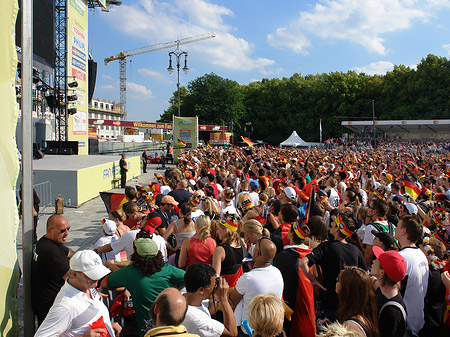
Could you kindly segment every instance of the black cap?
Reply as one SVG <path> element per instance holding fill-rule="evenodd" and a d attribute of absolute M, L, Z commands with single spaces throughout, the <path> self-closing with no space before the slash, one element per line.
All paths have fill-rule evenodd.
<path fill-rule="evenodd" d="M 390 250 L 394 249 L 395 245 L 395 241 L 393 236 L 390 234 L 386 232 L 380 232 L 377 230 L 372 230 L 371 233 L 375 236 L 383 243 L 386 248 L 386 250 Z"/>

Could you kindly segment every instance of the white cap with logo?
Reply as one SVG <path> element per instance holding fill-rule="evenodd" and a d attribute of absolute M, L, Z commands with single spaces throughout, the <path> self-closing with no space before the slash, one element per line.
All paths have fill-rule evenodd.
<path fill-rule="evenodd" d="M 99 280 L 111 272 L 111 271 L 102 264 L 102 260 L 98 254 L 91 250 L 83 250 L 75 253 L 70 260 L 70 269 L 74 271 L 82 272 L 88 277 L 93 280 Z"/>

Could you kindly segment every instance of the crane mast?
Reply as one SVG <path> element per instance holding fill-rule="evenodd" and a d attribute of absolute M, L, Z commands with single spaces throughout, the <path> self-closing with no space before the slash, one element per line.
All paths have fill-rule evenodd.
<path fill-rule="evenodd" d="M 112 61 L 119 60 L 120 72 L 120 101 L 124 114 L 127 110 L 126 82 L 127 80 L 126 73 L 126 69 L 127 57 L 132 57 L 137 55 L 160 50 L 167 49 L 173 47 L 178 47 L 185 44 L 196 42 L 216 37 L 214 33 L 209 33 L 201 35 L 198 36 L 185 38 L 165 43 L 160 43 L 147 46 L 126 51 L 120 52 L 115 56 L 111 56 L 104 59 L 104 64 L 107 65 Z"/>

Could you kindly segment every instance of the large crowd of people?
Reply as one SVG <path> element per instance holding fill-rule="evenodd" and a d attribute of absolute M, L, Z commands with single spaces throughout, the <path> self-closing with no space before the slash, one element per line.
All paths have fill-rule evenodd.
<path fill-rule="evenodd" d="M 62 215 L 49 217 L 46 234 L 37 242 L 32 271 L 33 306 L 39 325 L 36 336 L 171 336 L 179 335 L 220 336 L 444 336 L 450 335 L 449 298 L 450 280 L 448 258 L 450 226 L 450 159 L 435 143 L 426 145 L 402 143 L 397 149 L 385 143 L 375 151 L 355 151 L 350 147 L 343 149 L 305 149 L 258 147 L 204 148 L 182 151 L 175 164 L 143 186 L 125 186 L 125 201 L 102 222 L 104 235 L 90 250 L 74 253 L 64 246 L 70 226 Z"/>

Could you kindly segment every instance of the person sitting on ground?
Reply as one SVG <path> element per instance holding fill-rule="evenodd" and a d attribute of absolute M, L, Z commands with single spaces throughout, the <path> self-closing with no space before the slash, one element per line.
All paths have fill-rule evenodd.
<path fill-rule="evenodd" d="M 237 222 L 238 220 L 235 214 L 228 215 L 224 215 L 221 220 L 217 224 L 216 232 L 221 242 L 214 250 L 212 261 L 212 265 L 218 275 L 225 277 L 226 280 L 230 287 L 234 287 L 238 279 L 243 273 L 242 261 L 246 254 L 246 251 L 237 232 L 238 226 Z"/>
<path fill-rule="evenodd" d="M 249 321 L 250 326 L 254 331 L 253 336 L 270 337 L 274 337 L 283 332 L 284 306 L 282 301 L 274 295 L 269 294 L 267 295 L 260 295 L 256 296 L 250 301 L 249 306 L 248 323 Z"/>
<path fill-rule="evenodd" d="M 156 298 L 149 312 L 150 316 L 156 327 L 148 331 L 144 337 L 170 336 L 189 337 L 200 337 L 197 335 L 188 333 L 185 327 L 181 324 L 185 317 L 188 307 L 186 300 L 178 290 L 174 288 L 167 288 L 160 293 Z"/>
<path fill-rule="evenodd" d="M 198 334 L 201 336 L 237 336 L 238 332 L 234 315 L 227 296 L 228 286 L 225 279 L 220 277 L 215 278 L 215 270 L 209 265 L 205 263 L 197 262 L 190 266 L 187 270 L 184 278 L 185 282 L 186 292 L 184 295 L 189 306 L 183 324 L 189 332 Z M 220 304 L 223 315 L 223 324 L 211 317 L 219 308 Z"/>
<path fill-rule="evenodd" d="M 215 201 L 210 197 L 206 197 L 201 199 L 201 203 L 202 209 L 205 215 L 209 216 L 211 220 L 218 220 L 221 212 Z"/>
<path fill-rule="evenodd" d="M 178 266 L 178 261 L 180 253 L 180 250 L 184 241 L 195 235 L 194 222 L 191 217 L 192 206 L 188 203 L 181 204 L 180 212 L 182 217 L 179 219 L 171 223 L 170 224 L 164 234 L 166 242 L 170 235 L 174 234 L 176 242 L 176 246 L 172 248 L 171 243 L 167 242 L 167 246 L 170 251 L 175 252 L 173 258 L 169 258 L 170 263 L 174 265 L 174 266 Z"/>
<path fill-rule="evenodd" d="M 130 228 L 123 223 L 126 219 L 126 215 L 124 211 L 120 209 L 118 209 L 109 213 L 109 220 L 113 220 L 116 224 L 119 235 L 120 236 L 124 234 L 126 232 L 130 230 Z"/>
<path fill-rule="evenodd" d="M 70 261 L 70 275 L 68 280 L 60 290 L 47 316 L 34 336 L 41 337 L 70 336 L 96 336 L 107 335 L 112 336 L 119 335 L 122 328 L 118 323 L 111 323 L 107 307 L 103 303 L 96 289 L 98 285 L 97 282 L 111 271 L 103 265 L 99 256 L 94 252 L 90 250 L 83 250 L 75 253 Z"/>
<path fill-rule="evenodd" d="M 115 222 L 111 220 L 105 219 L 102 220 L 103 226 L 103 236 L 98 239 L 92 246 L 94 249 L 113 242 L 117 240 L 117 226 Z M 101 258 L 104 265 L 107 260 L 121 261 L 120 253 L 116 254 L 112 251 L 108 252 L 98 254 Z"/>
<path fill-rule="evenodd" d="M 106 289 L 113 289 L 121 287 L 126 287 L 131 294 L 136 315 L 137 324 L 142 337 L 148 329 L 148 312 L 152 304 L 160 292 L 165 289 L 172 286 L 180 286 L 184 284 L 184 271 L 164 262 L 163 256 L 159 250 L 157 244 L 149 236 L 138 237 L 134 242 L 134 252 L 131 258 L 132 264 L 120 269 L 109 275 L 101 281 L 101 286 Z"/>
<path fill-rule="evenodd" d="M 125 189 L 125 197 L 127 200 L 127 202 L 122 205 L 122 209 L 125 213 L 127 208 L 127 207 L 132 204 L 136 204 L 137 200 L 137 192 L 135 188 L 131 186 L 126 186 Z"/>
<path fill-rule="evenodd" d="M 178 267 L 188 269 L 190 265 L 196 262 L 203 262 L 212 265 L 212 258 L 216 245 L 215 240 L 211 238 L 211 221 L 207 215 L 200 215 L 195 222 L 195 235 L 188 240 L 185 240 L 182 245 L 180 251 L 180 256 L 178 262 Z"/>

